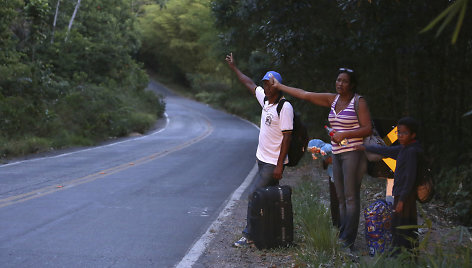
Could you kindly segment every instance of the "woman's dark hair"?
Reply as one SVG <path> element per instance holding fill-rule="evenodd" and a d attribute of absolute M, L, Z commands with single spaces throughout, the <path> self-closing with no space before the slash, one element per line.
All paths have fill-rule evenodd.
<path fill-rule="evenodd" d="M 350 81 L 350 83 L 352 86 L 352 91 L 355 92 L 357 91 L 357 78 L 355 73 L 353 69 L 347 68 L 341 67 L 343 68 L 339 68 L 337 76 L 342 73 L 346 73 L 349 77 Z"/>
<path fill-rule="evenodd" d="M 414 118 L 410 117 L 403 117 L 398 121 L 398 125 L 402 125 L 407 127 L 410 131 L 411 132 L 417 134 L 418 130 L 418 123 Z"/>

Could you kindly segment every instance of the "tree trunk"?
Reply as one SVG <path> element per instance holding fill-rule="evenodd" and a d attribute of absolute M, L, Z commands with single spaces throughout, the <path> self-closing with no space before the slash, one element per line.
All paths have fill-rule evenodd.
<path fill-rule="evenodd" d="M 51 44 L 53 44 L 54 40 L 56 24 L 57 20 L 58 12 L 59 12 L 60 0 L 58 0 L 56 5 L 56 9 L 54 18 L 53 27 L 52 31 Z"/>
<path fill-rule="evenodd" d="M 74 10 L 73 14 L 69 23 L 68 29 L 65 39 L 66 42 L 68 39 L 69 34 L 72 27 L 73 23 L 74 20 L 80 5 L 81 0 L 78 0 Z"/>

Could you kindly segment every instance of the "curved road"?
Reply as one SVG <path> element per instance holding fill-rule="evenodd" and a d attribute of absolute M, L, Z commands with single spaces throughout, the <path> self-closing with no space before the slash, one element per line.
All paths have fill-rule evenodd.
<path fill-rule="evenodd" d="M 166 95 L 166 108 L 167 120 L 161 128 L 145 136 L 117 141 L 107 145 L 6 164 L 0 166 L 0 267 L 172 267 L 178 264 L 197 240 L 204 234 L 226 204 L 234 191 L 239 187 L 254 167 L 258 130 L 254 125 L 231 115 L 218 111 L 196 102 L 176 96 L 155 82 L 151 82 L 148 88 Z"/>

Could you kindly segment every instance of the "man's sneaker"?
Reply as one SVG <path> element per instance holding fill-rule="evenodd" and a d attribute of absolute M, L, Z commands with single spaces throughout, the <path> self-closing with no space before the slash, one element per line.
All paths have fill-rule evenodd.
<path fill-rule="evenodd" d="M 244 247 L 249 246 L 254 243 L 252 240 L 250 240 L 243 236 L 244 237 L 242 237 L 232 245 L 235 247 Z"/>

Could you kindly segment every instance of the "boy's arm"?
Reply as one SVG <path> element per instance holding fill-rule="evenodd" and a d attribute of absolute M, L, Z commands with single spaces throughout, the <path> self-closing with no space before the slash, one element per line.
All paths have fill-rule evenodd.
<path fill-rule="evenodd" d="M 255 91 L 256 85 L 249 77 L 244 74 L 236 67 L 233 57 L 232 53 L 231 53 L 225 57 L 229 67 L 235 72 L 237 76 L 239 81 L 251 92 L 251 94 L 255 95 Z"/>
<path fill-rule="evenodd" d="M 399 145 L 391 146 L 387 146 L 363 145 L 366 151 L 376 153 L 382 155 L 386 157 L 391 157 L 389 158 L 397 159 L 398 154 L 401 148 L 401 146 Z"/>
<path fill-rule="evenodd" d="M 415 185 L 417 177 L 418 161 L 418 156 L 416 152 L 417 151 L 410 151 L 406 156 L 406 163 L 404 175 L 406 176 L 405 180 L 405 184 L 401 189 L 399 201 L 405 201 L 407 197 L 412 191 Z"/>

